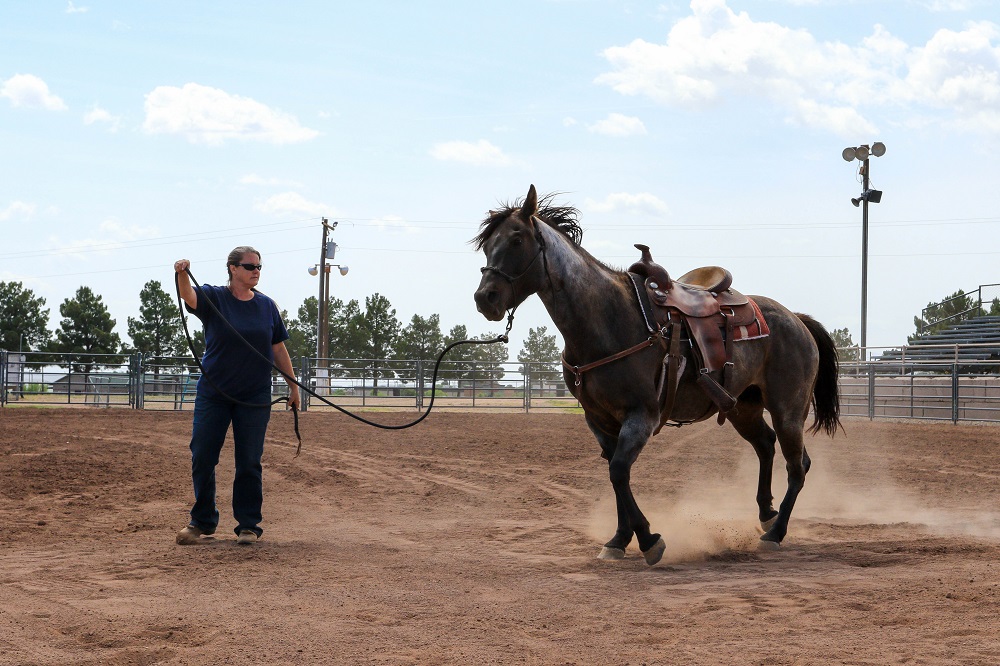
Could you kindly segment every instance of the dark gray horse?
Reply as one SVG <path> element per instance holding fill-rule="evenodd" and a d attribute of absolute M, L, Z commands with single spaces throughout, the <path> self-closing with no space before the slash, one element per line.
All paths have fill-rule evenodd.
<path fill-rule="evenodd" d="M 582 234 L 575 208 L 553 206 L 551 194 L 539 201 L 533 184 L 523 202 L 489 213 L 473 243 L 485 252 L 487 262 L 475 298 L 479 311 L 490 321 L 500 321 L 530 295 L 537 293 L 565 341 L 564 363 L 581 366 L 609 357 L 642 343 L 650 333 L 629 274 L 606 266 L 580 246 Z M 726 415 L 740 435 L 752 445 L 760 461 L 757 501 L 762 528 L 761 545 L 776 548 L 786 535 L 791 512 L 811 463 L 802 439 L 811 404 L 816 416 L 810 431 L 834 435 L 839 425 L 836 347 L 823 326 L 807 315 L 793 313 L 771 298 L 752 296 L 771 331 L 767 337 L 740 341 L 732 345 L 733 366 L 727 369 L 726 385 L 739 402 Z M 610 479 L 616 495 L 618 522 L 616 533 L 600 553 L 602 559 L 621 559 L 634 534 L 648 564 L 659 562 L 666 546 L 640 510 L 630 488 L 630 469 L 647 441 L 661 426 L 663 345 L 655 344 L 589 370 L 581 383 L 569 368 L 563 372 L 567 384 L 584 409 L 586 420 L 609 463 Z M 680 424 L 709 419 L 718 409 L 696 382 L 695 361 L 688 349 L 687 369 L 680 376 L 669 419 Z M 776 440 L 786 461 L 788 487 L 778 511 L 774 511 L 771 481 Z M 762 417 L 767 408 L 774 429 Z"/>

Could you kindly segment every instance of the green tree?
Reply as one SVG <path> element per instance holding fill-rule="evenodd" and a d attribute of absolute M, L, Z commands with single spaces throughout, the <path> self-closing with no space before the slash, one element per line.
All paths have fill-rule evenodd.
<path fill-rule="evenodd" d="M 200 319 L 189 314 L 185 311 L 179 325 L 179 330 L 181 338 L 181 346 L 178 354 L 184 359 L 180 364 L 190 372 L 201 372 L 193 359 L 197 357 L 199 361 L 204 355 L 206 345 L 204 331 Z M 185 335 L 185 321 L 187 326 L 187 335 Z M 191 345 L 188 344 L 188 336 L 191 340 Z"/>
<path fill-rule="evenodd" d="M 839 363 L 854 363 L 860 360 L 860 350 L 854 341 L 848 328 L 836 329 L 830 332 L 832 338 L 837 349 Z"/>
<path fill-rule="evenodd" d="M 365 369 L 369 365 L 362 359 L 366 359 L 368 335 L 364 315 L 361 311 L 359 303 L 356 299 L 352 299 L 346 303 L 338 299 L 332 299 L 330 309 L 330 358 L 339 359 L 338 366 L 343 369 L 338 372 L 331 368 L 331 374 L 338 375 L 346 374 L 351 370 Z"/>
<path fill-rule="evenodd" d="M 989 310 L 985 312 L 986 315 L 991 316 L 1000 316 L 1000 297 L 996 297 L 991 301 Z"/>
<path fill-rule="evenodd" d="M 442 379 L 455 380 L 467 379 L 472 377 L 472 365 L 475 361 L 474 345 L 460 345 L 452 349 L 446 357 L 442 367 Z M 467 328 L 463 325 L 455 325 L 444 337 L 444 346 L 448 347 L 456 342 L 469 339 Z"/>
<path fill-rule="evenodd" d="M 194 357 L 200 360 L 204 356 L 206 345 L 204 330 L 200 328 L 191 332 L 193 351 Z M 192 368 L 192 372 L 198 371 L 196 363 Z M 185 354 L 186 355 L 192 351 L 190 349 L 186 349 Z"/>
<path fill-rule="evenodd" d="M 116 322 L 110 315 L 101 297 L 93 292 L 89 287 L 81 286 L 77 291 L 74 298 L 65 300 L 59 308 L 62 319 L 48 351 L 69 355 L 69 363 L 75 371 L 90 373 L 98 366 L 120 364 L 123 360 L 121 355 L 122 345 L 119 335 L 113 330 Z M 97 361 L 92 354 L 108 354 L 117 355 Z"/>
<path fill-rule="evenodd" d="M 548 327 L 543 326 L 536 328 L 530 328 L 522 349 L 518 354 L 517 359 L 521 364 L 521 373 L 527 375 L 530 367 L 530 375 L 532 379 L 545 380 L 552 380 L 561 377 L 560 362 L 560 352 L 557 346 L 555 335 L 546 335 Z"/>
<path fill-rule="evenodd" d="M 50 339 L 50 333 L 47 328 L 49 309 L 42 309 L 46 302 L 44 298 L 35 296 L 31 289 L 24 289 L 21 282 L 0 282 L 0 348 L 9 351 L 28 351 L 45 347 Z"/>
<path fill-rule="evenodd" d="M 961 321 L 979 316 L 980 311 L 975 300 L 961 289 L 938 302 L 929 303 L 920 316 L 913 317 L 916 333 L 908 338 L 908 342 L 912 342 L 921 336 L 936 332 L 947 328 Z"/>
<path fill-rule="evenodd" d="M 509 360 L 509 352 L 508 345 L 500 342 L 492 344 L 481 344 L 472 346 L 473 354 L 476 364 L 474 376 L 478 380 L 498 381 L 503 378 L 505 371 L 503 364 Z M 488 332 L 480 335 L 475 339 L 484 340 L 496 340 L 500 334 Z"/>
<path fill-rule="evenodd" d="M 392 308 L 388 299 L 376 292 L 371 296 L 365 298 L 366 307 L 362 319 L 362 329 L 365 335 L 362 352 L 364 357 L 368 361 L 366 367 L 371 371 L 373 379 L 373 395 L 377 393 L 378 379 L 383 376 L 385 361 L 391 357 L 393 348 L 400 331 L 400 323 L 396 317 L 396 310 Z"/>
<path fill-rule="evenodd" d="M 290 356 L 294 359 L 302 357 L 312 358 L 316 355 L 317 345 L 318 297 L 307 297 L 299 307 L 295 318 L 289 319 L 283 317 L 290 336 L 286 344 Z"/>
<path fill-rule="evenodd" d="M 184 356 L 187 352 L 187 344 L 184 338 L 179 318 L 181 313 L 172 298 L 162 287 L 160 281 L 150 280 L 139 293 L 140 303 L 139 318 L 128 317 L 128 334 L 132 341 L 134 349 L 144 355 L 144 365 L 153 365 L 154 377 L 158 378 L 164 359 Z"/>
<path fill-rule="evenodd" d="M 399 377 L 413 377 L 417 362 L 423 360 L 435 360 L 443 348 L 443 337 L 440 327 L 440 318 L 437 313 L 425 318 L 415 313 L 407 326 L 403 328 L 396 340 L 394 347 L 394 358 L 398 361 L 396 372 Z"/>
<path fill-rule="evenodd" d="M 504 375 L 504 370 L 501 364 L 507 361 L 509 353 L 506 344 L 498 343 L 494 344 L 460 345 L 452 349 L 446 358 L 447 363 L 443 367 L 442 378 L 453 380 L 477 381 L 500 380 Z M 444 338 L 444 346 L 446 347 L 458 341 L 470 339 L 465 325 L 455 325 Z M 486 333 L 471 339 L 485 340 L 495 340 L 499 334 Z"/>

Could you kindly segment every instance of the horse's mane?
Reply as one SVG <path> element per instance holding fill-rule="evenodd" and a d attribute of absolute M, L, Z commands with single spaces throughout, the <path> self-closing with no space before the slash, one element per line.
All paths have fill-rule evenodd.
<path fill-rule="evenodd" d="M 556 206 L 551 202 L 560 193 L 550 193 L 540 198 L 538 202 L 538 208 L 535 216 L 564 235 L 575 245 L 579 246 L 582 241 L 583 230 L 578 221 L 579 210 L 570 206 Z M 481 250 L 496 228 L 515 212 L 519 211 L 524 203 L 523 198 L 511 203 L 502 203 L 499 210 L 491 211 L 481 224 L 480 231 L 470 242 L 474 245 L 477 250 Z"/>

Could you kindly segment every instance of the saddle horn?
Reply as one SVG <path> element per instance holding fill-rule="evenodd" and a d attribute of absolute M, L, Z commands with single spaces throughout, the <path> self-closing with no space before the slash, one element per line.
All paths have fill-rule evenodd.
<path fill-rule="evenodd" d="M 664 291 L 668 291 L 672 288 L 673 283 L 667 271 L 653 260 L 648 246 L 641 244 L 636 244 L 633 246 L 641 251 L 641 260 L 629 266 L 628 271 L 648 278 L 652 278 L 660 290 Z"/>

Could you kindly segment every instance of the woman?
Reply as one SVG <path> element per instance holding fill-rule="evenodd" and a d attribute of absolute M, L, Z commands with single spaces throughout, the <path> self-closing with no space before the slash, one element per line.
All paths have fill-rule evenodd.
<path fill-rule="evenodd" d="M 230 253 L 226 265 L 228 277 L 226 286 L 203 285 L 197 290 L 192 287 L 187 270 L 191 263 L 184 258 L 173 265 L 179 280 L 180 294 L 188 310 L 203 322 L 206 346 L 202 362 L 204 373 L 197 386 L 191 444 L 193 485 L 195 498 L 189 525 L 180 531 L 175 539 L 179 545 L 190 545 L 210 541 L 220 519 L 216 506 L 216 481 L 215 470 L 228 429 L 232 423 L 235 454 L 235 473 L 232 502 L 238 544 L 254 544 L 261 535 L 262 479 L 261 462 L 265 436 L 270 414 L 272 368 L 253 349 L 272 361 L 281 371 L 289 385 L 288 406 L 298 408 L 299 389 L 291 380 L 295 372 L 284 343 L 289 336 L 275 303 L 256 289 L 262 267 L 260 253 L 248 246 L 239 246 Z M 226 321 L 254 348 L 238 338 Z"/>

